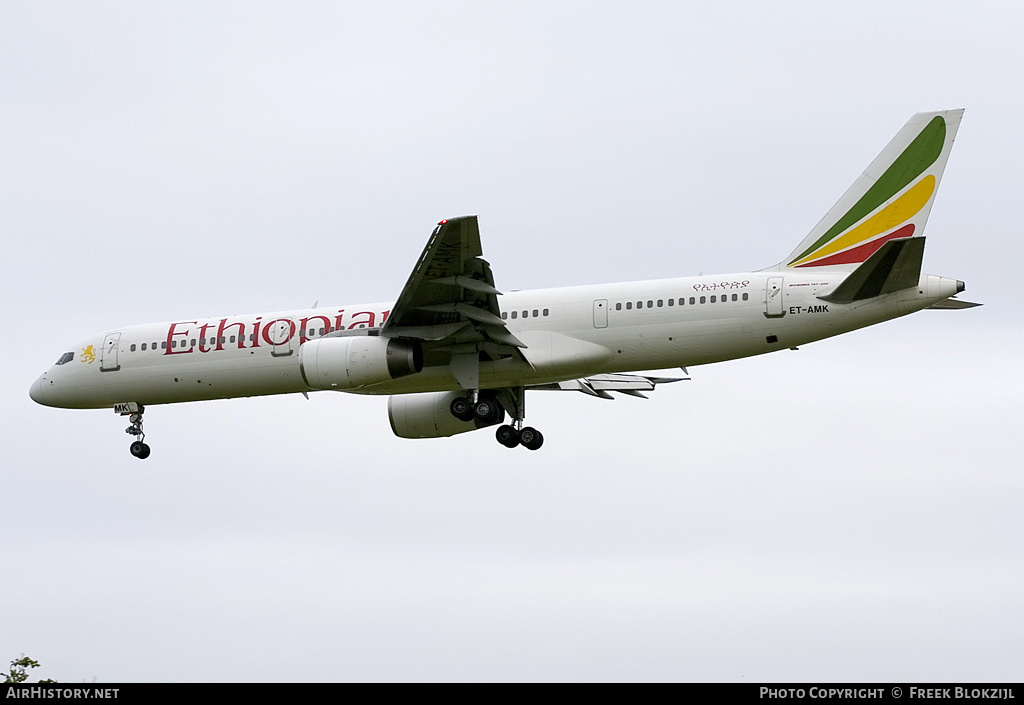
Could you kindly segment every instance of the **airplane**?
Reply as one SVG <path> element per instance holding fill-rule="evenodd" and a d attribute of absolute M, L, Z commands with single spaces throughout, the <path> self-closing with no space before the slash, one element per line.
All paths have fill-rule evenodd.
<path fill-rule="evenodd" d="M 187 319 L 119 328 L 99 333 L 77 343 L 31 385 L 30 398 L 43 405 L 65 408 L 110 408 L 129 419 L 130 454 L 143 460 L 151 454 L 142 428 L 145 408 L 152 405 L 264 395 L 332 391 L 389 396 L 388 413 L 393 433 L 402 438 L 437 438 L 497 426 L 495 436 L 501 445 L 537 450 L 545 441 L 542 432 L 524 424 L 526 391 L 566 389 L 605 399 L 620 394 L 643 397 L 658 385 L 689 378 L 689 367 L 789 349 L 925 309 L 960 309 L 981 305 L 954 298 L 966 289 L 963 281 L 921 273 L 925 239 L 922 234 L 963 113 L 963 109 L 915 114 L 797 247 L 776 265 L 750 272 L 500 293 L 482 251 L 476 215 L 440 220 L 396 301 L 235 316 Z M 684 377 L 660 377 L 635 373 L 679 367 Z"/>

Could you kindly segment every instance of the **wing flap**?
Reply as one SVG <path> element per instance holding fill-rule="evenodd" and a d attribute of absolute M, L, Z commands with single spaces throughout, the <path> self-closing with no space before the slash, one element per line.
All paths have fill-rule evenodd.
<path fill-rule="evenodd" d="M 608 399 L 614 398 L 609 392 L 615 392 L 630 396 L 648 398 L 642 393 L 652 391 L 660 384 L 689 380 L 691 377 L 677 378 L 657 377 L 614 373 L 596 375 L 585 378 L 568 380 L 548 384 L 531 386 L 527 389 L 577 391 L 592 396 Z"/>

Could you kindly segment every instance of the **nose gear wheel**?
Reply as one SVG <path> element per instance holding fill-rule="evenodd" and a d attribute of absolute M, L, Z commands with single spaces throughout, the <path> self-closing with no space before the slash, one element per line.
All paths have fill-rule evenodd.
<path fill-rule="evenodd" d="M 144 408 L 139 404 L 139 410 L 130 414 L 129 418 L 130 424 L 125 430 L 125 432 L 136 437 L 136 440 L 130 444 L 130 454 L 139 459 L 144 459 L 148 458 L 151 452 L 150 446 L 144 442 L 145 434 L 143 430 L 143 416 Z"/>

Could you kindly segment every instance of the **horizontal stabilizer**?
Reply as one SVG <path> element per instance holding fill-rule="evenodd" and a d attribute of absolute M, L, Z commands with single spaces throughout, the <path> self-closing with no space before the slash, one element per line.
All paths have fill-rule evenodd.
<path fill-rule="evenodd" d="M 953 298 L 949 298 L 927 307 L 930 309 L 947 310 L 955 310 L 971 308 L 980 306 L 984 304 L 961 300 Z"/>
<path fill-rule="evenodd" d="M 925 242 L 925 237 L 894 240 L 887 242 L 876 252 L 858 267 L 830 294 L 819 298 L 831 303 L 844 304 L 871 298 L 918 286 L 919 282 Z"/>

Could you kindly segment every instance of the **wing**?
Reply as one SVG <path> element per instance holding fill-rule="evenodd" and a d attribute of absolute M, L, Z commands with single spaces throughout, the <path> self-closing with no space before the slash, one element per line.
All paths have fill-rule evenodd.
<path fill-rule="evenodd" d="M 435 229 L 381 331 L 382 336 L 420 341 L 423 349 L 425 366 L 449 365 L 461 386 L 470 390 L 478 387 L 478 368 L 480 359 L 496 360 L 507 357 L 524 360 L 519 348 L 527 347 L 510 333 L 501 317 L 497 298 L 501 293 L 495 288 L 490 266 L 482 257 L 477 216 L 466 216 L 441 221 Z"/>
<path fill-rule="evenodd" d="M 658 384 L 689 380 L 690 377 L 677 378 L 653 377 L 617 373 L 596 375 L 591 377 L 529 387 L 529 389 L 578 391 L 588 395 L 609 399 L 615 398 L 608 392 L 615 392 L 631 396 L 646 398 L 645 392 L 653 391 Z"/>

